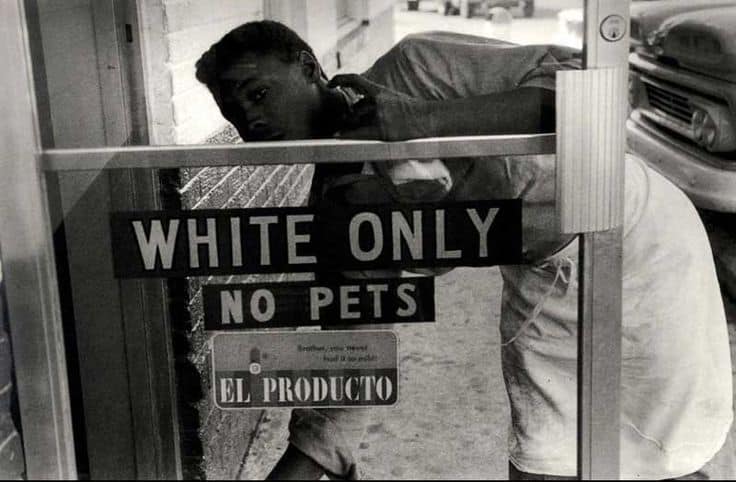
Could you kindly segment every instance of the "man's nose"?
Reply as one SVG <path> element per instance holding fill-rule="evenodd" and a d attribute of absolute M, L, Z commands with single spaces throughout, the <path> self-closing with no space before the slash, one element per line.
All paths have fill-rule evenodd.
<path fill-rule="evenodd" d="M 240 105 L 245 115 L 246 123 L 250 129 L 260 126 L 266 122 L 263 119 L 263 114 L 260 109 L 253 105 L 249 102 L 242 102 Z"/>
<path fill-rule="evenodd" d="M 268 124 L 263 120 L 259 118 L 259 119 L 250 120 L 248 123 L 248 127 L 249 131 L 256 131 L 267 128 Z"/>

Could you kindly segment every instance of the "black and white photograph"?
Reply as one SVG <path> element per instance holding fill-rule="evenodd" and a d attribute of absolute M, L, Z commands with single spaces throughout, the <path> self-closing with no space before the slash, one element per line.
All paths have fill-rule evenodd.
<path fill-rule="evenodd" d="M 733 361 L 736 356 L 736 0 L 0 0 L 0 236 L 0 479 L 82 480 L 736 480 Z"/>

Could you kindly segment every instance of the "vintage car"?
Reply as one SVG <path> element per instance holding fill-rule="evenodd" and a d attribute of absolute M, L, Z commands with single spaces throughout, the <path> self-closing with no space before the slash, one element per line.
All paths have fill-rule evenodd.
<path fill-rule="evenodd" d="M 633 4 L 631 14 L 631 40 L 629 98 L 632 111 L 627 124 L 627 136 L 630 149 L 679 186 L 701 208 L 736 213 L 736 4 L 732 1 L 660 1 Z"/>
<path fill-rule="evenodd" d="M 451 5 L 461 15 L 468 18 L 477 15 L 486 17 L 492 9 L 497 7 L 504 8 L 511 10 L 518 9 L 524 17 L 532 17 L 534 13 L 534 0 L 456 0 L 449 2 L 444 2 Z M 445 10 L 445 14 L 449 13 L 446 5 Z"/>
<path fill-rule="evenodd" d="M 477 15 L 487 17 L 491 9 L 497 7 L 506 8 L 511 10 L 518 9 L 524 17 L 531 17 L 534 13 L 534 0 L 448 0 L 444 1 L 437 1 L 437 10 L 447 15 L 461 15 L 468 18 Z M 409 10 L 419 10 L 419 0 L 408 0 L 407 5 Z"/>

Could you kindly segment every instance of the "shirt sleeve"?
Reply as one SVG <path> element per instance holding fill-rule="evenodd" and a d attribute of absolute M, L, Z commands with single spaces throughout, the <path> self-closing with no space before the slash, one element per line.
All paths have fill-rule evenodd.
<path fill-rule="evenodd" d="M 293 409 L 289 426 L 289 443 L 323 467 L 330 477 L 347 480 L 357 480 L 358 471 L 353 452 L 354 445 L 366 424 L 367 420 L 367 408 L 331 408 L 327 409 Z"/>
<path fill-rule="evenodd" d="M 551 90 L 555 90 L 556 86 L 556 72 L 562 70 L 576 70 L 581 68 L 581 61 L 580 52 L 574 49 L 555 46 L 549 46 L 545 55 L 542 56 L 537 63 L 533 65 L 519 81 L 516 87 L 536 87 Z"/>

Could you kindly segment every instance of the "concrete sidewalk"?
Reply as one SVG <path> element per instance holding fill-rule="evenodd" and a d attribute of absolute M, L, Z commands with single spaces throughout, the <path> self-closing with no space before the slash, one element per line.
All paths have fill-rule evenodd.
<path fill-rule="evenodd" d="M 732 300 L 736 300 L 736 214 L 730 213 L 719 213 L 711 211 L 700 210 L 699 212 L 708 233 L 718 273 L 719 280 L 724 291 Z"/>
<path fill-rule="evenodd" d="M 367 427 L 364 441 L 357 454 L 365 479 L 507 479 L 507 429 L 509 421 L 508 405 L 501 373 L 498 327 L 500 310 L 501 278 L 497 268 L 489 269 L 458 269 L 436 280 L 438 324 L 400 325 L 395 328 L 400 340 L 400 399 L 396 407 L 375 409 L 374 423 Z M 286 447 L 289 410 L 271 410 L 266 412 L 241 471 L 242 479 L 263 479 Z M 719 215 L 703 216 L 710 235 L 722 285 L 732 298 L 724 297 L 729 324 L 732 359 L 736 358 L 736 247 L 734 230 L 712 229 L 715 224 L 734 226 Z M 469 34 L 499 36 L 503 34 L 481 18 L 446 17 L 433 11 L 407 12 L 405 3 L 396 3 L 396 40 L 412 32 L 432 30 L 453 30 Z M 556 9 L 581 7 L 581 0 L 548 0 L 534 19 L 516 19 L 506 38 L 523 43 L 548 43 L 554 41 L 557 27 Z"/>
<path fill-rule="evenodd" d="M 491 269 L 458 269 L 436 280 L 438 323 L 395 326 L 399 337 L 400 385 L 399 402 L 393 407 L 374 409 L 373 423 L 367 426 L 364 440 L 356 454 L 365 479 L 450 479 L 507 478 L 506 447 L 507 443 L 508 405 L 500 369 L 500 353 L 498 327 L 500 308 L 501 277 L 497 268 Z M 263 479 L 286 446 L 289 410 L 271 410 L 266 413 L 247 458 L 242 473 L 243 479 Z"/>
<path fill-rule="evenodd" d="M 501 278 L 497 268 L 489 269 L 458 269 L 435 280 L 439 323 L 396 326 L 400 342 L 400 401 L 395 407 L 375 409 L 374 422 L 366 427 L 365 437 L 356 454 L 366 479 L 507 479 L 506 441 L 509 413 L 501 371 L 498 326 L 500 310 Z M 289 410 L 271 410 L 266 413 L 241 472 L 243 479 L 263 479 L 286 447 Z M 732 302 L 727 302 L 732 358 L 736 357 L 736 308 Z"/>

